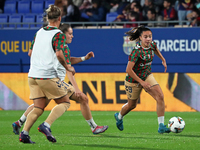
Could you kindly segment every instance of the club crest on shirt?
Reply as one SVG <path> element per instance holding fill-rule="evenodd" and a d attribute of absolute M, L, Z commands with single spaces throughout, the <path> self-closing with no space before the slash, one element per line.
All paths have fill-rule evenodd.
<path fill-rule="evenodd" d="M 126 55 L 130 55 L 130 54 L 135 46 L 136 46 L 136 42 L 134 41 L 130 41 L 128 36 L 125 36 L 123 37 L 124 41 L 123 46 L 123 50 Z"/>

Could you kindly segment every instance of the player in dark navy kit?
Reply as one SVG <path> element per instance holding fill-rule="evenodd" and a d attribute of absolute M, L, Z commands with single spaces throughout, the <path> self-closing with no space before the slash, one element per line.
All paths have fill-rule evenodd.
<path fill-rule="evenodd" d="M 125 90 L 127 95 L 128 101 L 125 105 L 123 105 L 121 110 L 119 113 L 115 113 L 116 124 L 119 130 L 121 131 L 124 129 L 123 124 L 123 117 L 137 106 L 137 104 L 142 88 L 148 93 L 156 100 L 157 104 L 157 110 L 158 122 L 159 126 L 158 131 L 160 133 L 168 133 L 171 131 L 164 124 L 164 120 L 165 106 L 163 93 L 159 85 L 153 76 L 151 72 L 151 66 L 153 59 L 155 53 L 162 61 L 162 63 L 165 68 L 165 73 L 167 69 L 166 59 L 165 61 L 165 59 L 160 52 L 157 47 L 155 42 L 153 41 L 152 40 L 152 33 L 150 29 L 142 26 L 139 27 L 135 28 L 125 33 L 129 36 L 130 41 L 134 41 L 135 39 L 138 43 L 139 42 L 133 49 L 130 55 L 129 54 L 129 59 L 126 70 L 127 76 L 126 74 L 125 83 Z"/>

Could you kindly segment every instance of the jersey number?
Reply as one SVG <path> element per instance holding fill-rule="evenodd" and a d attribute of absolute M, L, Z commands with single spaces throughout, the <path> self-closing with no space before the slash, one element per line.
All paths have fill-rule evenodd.
<path fill-rule="evenodd" d="M 132 87 L 130 86 L 125 86 L 126 91 L 130 93 L 132 93 Z"/>

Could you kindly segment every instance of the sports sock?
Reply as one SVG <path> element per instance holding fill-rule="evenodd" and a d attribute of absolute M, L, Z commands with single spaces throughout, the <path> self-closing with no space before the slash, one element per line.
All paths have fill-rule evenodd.
<path fill-rule="evenodd" d="M 22 134 L 29 135 L 29 132 L 24 130 L 22 132 L 24 133 Z"/>
<path fill-rule="evenodd" d="M 123 117 L 119 111 L 118 118 L 120 120 L 122 120 L 124 116 Z M 126 103 L 122 106 L 122 110 L 127 104 L 128 106 L 128 102 Z"/>
<path fill-rule="evenodd" d="M 44 122 L 44 125 L 48 127 L 49 129 L 50 127 L 50 125 L 46 122 Z"/>
<path fill-rule="evenodd" d="M 20 128 L 26 120 L 27 117 L 23 114 L 19 120 L 18 120 L 19 122 Z"/>
<path fill-rule="evenodd" d="M 92 117 L 90 120 L 86 120 L 89 125 L 90 126 L 92 131 L 96 129 L 95 128 L 97 127 L 97 125 L 94 121 Z"/>
<path fill-rule="evenodd" d="M 158 116 L 158 124 L 163 123 L 164 125 L 164 116 L 160 116 L 159 118 Z"/>
<path fill-rule="evenodd" d="M 37 119 L 43 112 L 44 110 L 40 108 L 36 107 L 34 107 L 32 111 L 28 114 L 27 119 L 24 126 L 23 130 L 27 131 L 28 132 Z"/>
<path fill-rule="evenodd" d="M 66 110 L 70 107 L 70 103 L 63 102 L 65 103 L 61 103 L 55 106 L 51 111 L 51 112 L 45 121 L 47 123 L 51 126 L 54 121 L 62 115 L 63 115 L 65 111 L 68 111 Z"/>
<path fill-rule="evenodd" d="M 118 118 L 118 119 L 122 120 L 123 118 L 123 117 L 119 111 Z"/>

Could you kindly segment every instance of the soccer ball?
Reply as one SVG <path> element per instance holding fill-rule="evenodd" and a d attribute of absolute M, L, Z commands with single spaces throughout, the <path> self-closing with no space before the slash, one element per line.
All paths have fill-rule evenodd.
<path fill-rule="evenodd" d="M 183 131 L 185 127 L 185 122 L 181 117 L 175 116 L 176 117 L 172 117 L 169 121 L 168 126 L 171 132 L 175 133 L 179 133 Z"/>

